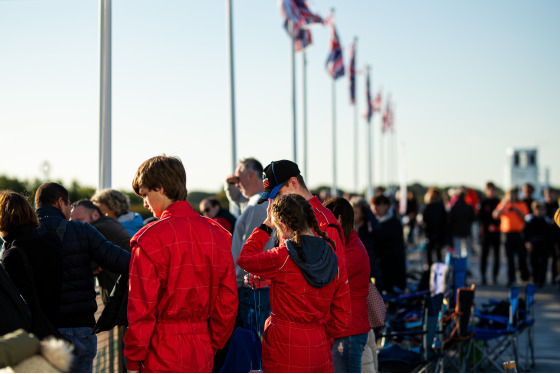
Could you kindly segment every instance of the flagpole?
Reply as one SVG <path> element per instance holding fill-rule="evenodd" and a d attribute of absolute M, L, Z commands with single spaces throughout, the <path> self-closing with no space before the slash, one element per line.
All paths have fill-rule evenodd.
<path fill-rule="evenodd" d="M 307 135 L 307 94 L 306 73 L 307 65 L 306 52 L 305 47 L 302 51 L 302 68 L 303 90 L 303 109 L 302 107 L 303 115 L 303 161 L 304 175 L 304 179 L 307 180 L 307 170 L 308 172 L 307 163 L 308 159 L 307 144 L 308 140 Z"/>
<path fill-rule="evenodd" d="M 98 190 L 111 187 L 111 112 L 111 101 L 112 103 L 111 93 L 111 0 L 100 0 L 100 115 L 99 160 L 99 171 Z"/>
<path fill-rule="evenodd" d="M 336 155 L 337 151 L 336 142 L 336 99 L 335 86 L 336 78 L 333 77 L 332 80 L 332 139 L 333 147 L 332 158 L 333 178 L 331 194 L 333 196 L 337 196 L 337 173 L 336 162 L 337 158 Z M 333 21 L 334 23 L 334 8 L 331 8 L 331 12 Z"/>
<path fill-rule="evenodd" d="M 369 201 L 373 195 L 373 191 L 372 172 L 373 171 L 372 164 L 372 148 L 373 144 L 372 139 L 372 130 L 374 115 L 374 109 L 371 113 L 371 118 L 367 122 L 366 127 L 367 125 L 366 147 L 367 151 L 367 172 L 368 182 L 366 194 L 367 200 Z M 369 72 L 370 74 L 370 66 L 366 66 L 367 71 L 368 89 L 371 94 L 371 82 Z M 367 103 L 369 109 L 372 103 Z M 371 100 L 371 96 L 369 99 Z"/>
<path fill-rule="evenodd" d="M 359 171 L 358 164 L 358 140 L 359 136 L 358 131 L 359 131 L 358 118 L 358 112 L 357 97 L 355 93 L 357 92 L 357 87 L 356 80 L 354 74 L 354 192 L 358 194 L 358 175 Z M 354 37 L 354 46 L 353 50 L 354 66 L 357 66 L 355 65 L 357 46 L 357 37 Z"/>
<path fill-rule="evenodd" d="M 296 82 L 295 59 L 295 28 L 294 23 L 292 19 L 289 19 L 291 31 L 291 61 L 292 83 L 292 108 L 293 140 L 293 162 L 297 163 L 297 133 L 296 110 Z"/>
<path fill-rule="evenodd" d="M 236 149 L 236 128 L 235 95 L 234 66 L 233 36 L 233 27 L 232 4 L 232 0 L 226 0 L 227 16 L 228 47 L 229 75 L 230 112 L 231 130 L 232 169 L 232 173 L 235 173 L 237 160 Z"/>

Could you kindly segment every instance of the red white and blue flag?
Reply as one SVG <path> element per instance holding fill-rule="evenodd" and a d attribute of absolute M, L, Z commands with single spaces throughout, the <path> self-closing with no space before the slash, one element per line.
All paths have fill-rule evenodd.
<path fill-rule="evenodd" d="M 355 92 L 356 88 L 355 81 L 355 77 L 356 73 L 355 68 L 355 52 L 356 54 L 355 46 L 356 42 L 353 42 L 352 45 L 350 53 L 349 77 L 350 85 L 350 100 L 352 105 L 354 105 L 355 101 Z"/>
<path fill-rule="evenodd" d="M 326 65 L 328 73 L 335 80 L 345 75 L 343 59 L 342 50 L 334 24 L 334 22 L 331 22 L 331 46 L 330 53 L 326 62 Z"/>
<path fill-rule="evenodd" d="M 311 33 L 307 26 L 307 25 L 315 23 L 323 23 L 323 19 L 318 15 L 311 12 L 304 0 L 280 0 L 280 10 L 282 15 L 285 19 L 284 23 L 284 27 L 288 34 L 294 41 L 296 51 L 299 51 L 311 44 L 312 40 Z M 290 21 L 293 22 L 294 31 L 292 36 L 292 31 Z"/>
<path fill-rule="evenodd" d="M 382 132 L 389 131 L 393 131 L 394 129 L 394 121 L 392 108 L 390 102 L 391 101 L 387 101 L 386 107 L 383 116 Z"/>
<path fill-rule="evenodd" d="M 370 79 L 369 68 L 367 68 L 366 71 L 366 93 L 367 111 L 365 116 L 369 125 L 370 122 L 374 111 L 372 103 L 370 87 Z"/>

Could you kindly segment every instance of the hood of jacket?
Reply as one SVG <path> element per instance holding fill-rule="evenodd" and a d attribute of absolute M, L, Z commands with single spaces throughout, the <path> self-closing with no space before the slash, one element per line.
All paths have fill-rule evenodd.
<path fill-rule="evenodd" d="M 329 284 L 334 278 L 338 271 L 338 261 L 335 253 L 327 241 L 322 238 L 306 235 L 302 235 L 301 240 L 303 252 L 305 254 L 307 261 L 303 261 L 298 254 L 295 242 L 291 239 L 285 242 L 289 256 L 301 270 L 302 274 L 310 285 L 317 288 L 323 287 Z"/>

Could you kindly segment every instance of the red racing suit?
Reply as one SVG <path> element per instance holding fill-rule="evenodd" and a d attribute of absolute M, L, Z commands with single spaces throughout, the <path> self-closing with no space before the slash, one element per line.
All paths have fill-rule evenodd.
<path fill-rule="evenodd" d="M 271 280 L 270 293 L 271 316 L 266 322 L 262 345 L 263 371 L 268 372 L 333 372 L 332 357 L 330 339 L 344 331 L 350 323 L 350 295 L 345 266 L 338 263 L 338 272 L 334 279 L 324 287 L 316 288 L 310 285 L 303 276 L 300 269 L 290 257 L 285 244 L 267 251 L 262 251 L 270 236 L 258 227 L 248 239 L 237 262 L 239 266 L 248 272 Z"/>
<path fill-rule="evenodd" d="M 323 206 L 317 196 L 315 196 L 308 201 L 312 207 L 320 228 L 327 233 L 328 237 L 335 242 L 336 247 L 335 251 L 339 260 L 345 261 L 345 251 L 344 234 L 339 222 L 331 211 Z"/>
<path fill-rule="evenodd" d="M 235 271 L 231 250 L 231 235 L 223 228 L 211 220 L 200 216 L 187 201 L 178 201 L 171 204 L 163 213 L 159 220 L 141 229 L 131 240 L 132 249 L 129 275 L 128 330 L 124 338 L 125 346 L 124 352 L 128 369 L 154 372 L 211 372 L 215 352 L 224 346 L 234 327 L 238 301 Z"/>

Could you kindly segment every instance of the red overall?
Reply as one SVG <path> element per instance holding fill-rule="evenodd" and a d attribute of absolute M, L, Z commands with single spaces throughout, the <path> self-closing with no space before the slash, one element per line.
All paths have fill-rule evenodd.
<path fill-rule="evenodd" d="M 350 295 L 345 266 L 339 265 L 337 274 L 331 282 L 322 288 L 316 288 L 308 284 L 297 265 L 290 258 L 285 244 L 264 252 L 261 252 L 269 238 L 267 233 L 257 227 L 248 239 L 237 262 L 239 266 L 248 272 L 271 280 L 270 294 L 271 316 L 267 321 L 263 338 L 263 371 L 268 372 L 333 372 L 331 346 L 328 340 L 345 330 L 350 322 Z"/>
<path fill-rule="evenodd" d="M 202 217 L 185 201 L 178 201 L 170 205 L 163 213 L 160 219 L 140 230 L 131 240 L 132 253 L 130 267 L 128 313 L 129 327 L 124 339 L 125 347 L 124 352 L 129 370 L 137 370 L 142 362 L 141 371 L 160 372 L 211 372 L 215 352 L 225 344 L 233 329 L 238 304 L 235 271 L 231 250 L 231 235 L 212 220 Z"/>

